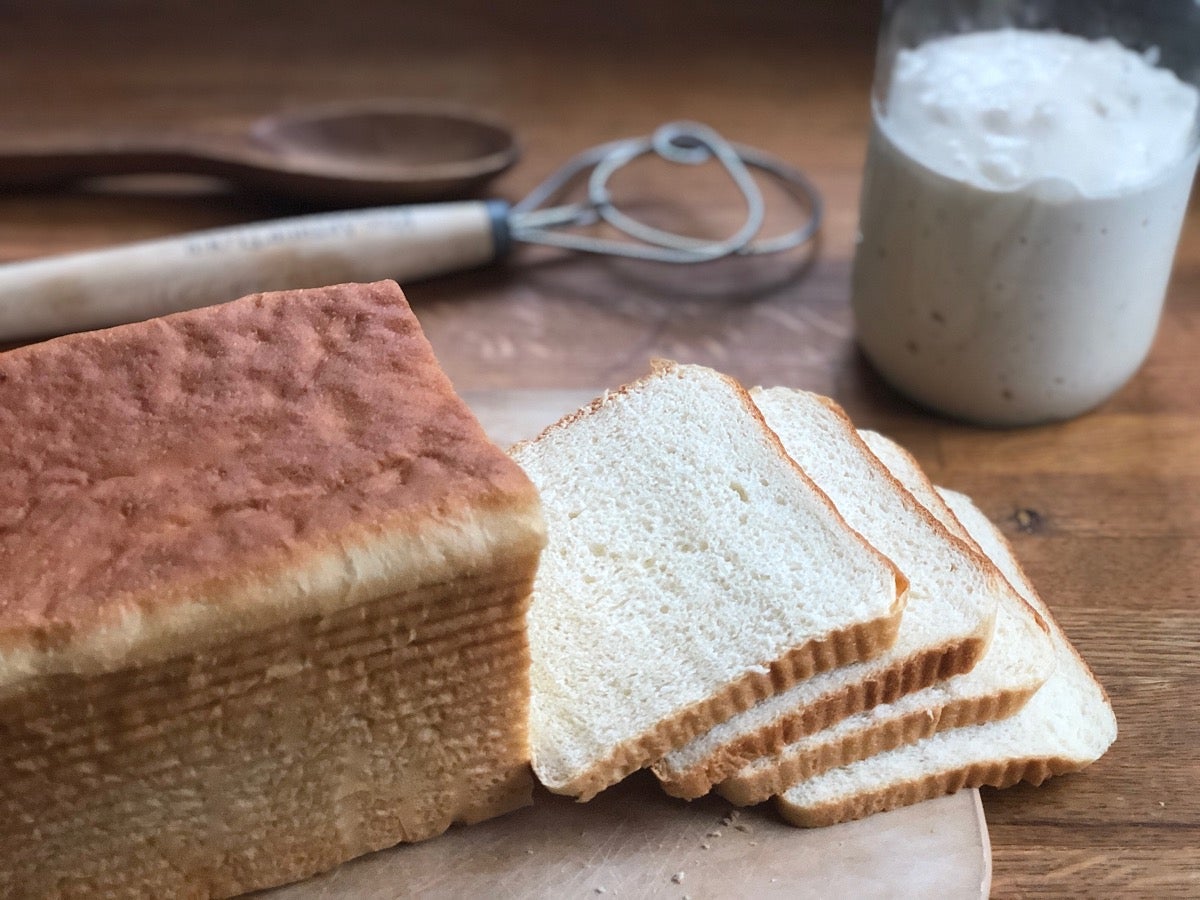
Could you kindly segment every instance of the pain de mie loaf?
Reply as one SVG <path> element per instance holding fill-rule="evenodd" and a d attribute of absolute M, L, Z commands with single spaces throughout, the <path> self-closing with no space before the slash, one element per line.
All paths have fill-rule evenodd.
<path fill-rule="evenodd" d="M 219 897 L 299 879 L 371 850 L 438 835 L 454 821 L 473 822 L 523 805 L 529 799 L 527 601 L 544 535 L 537 494 L 527 477 L 485 434 L 450 385 L 397 285 L 384 282 L 250 296 L 233 303 L 0 353 L 0 775 L 0 895 L 7 897 Z"/>

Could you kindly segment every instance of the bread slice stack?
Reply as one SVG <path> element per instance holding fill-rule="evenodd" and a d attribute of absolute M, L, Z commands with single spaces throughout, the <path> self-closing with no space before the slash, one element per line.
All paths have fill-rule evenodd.
<path fill-rule="evenodd" d="M 1048 624 L 1058 667 L 1031 699 L 1016 714 L 981 724 L 939 731 L 929 737 L 798 782 L 779 794 L 777 806 L 784 819 L 800 826 L 819 826 L 861 817 L 968 787 L 1006 787 L 1024 780 L 1038 785 L 1048 777 L 1079 771 L 1098 759 L 1117 738 L 1117 725 L 1107 695 L 1038 596 L 1002 535 L 966 496 L 949 491 L 941 492 L 954 514 Z"/>
<path fill-rule="evenodd" d="M 935 491 L 911 456 L 879 434 L 859 433 L 832 400 L 779 388 L 748 395 L 729 379 L 699 367 L 660 364 L 651 377 L 603 398 L 513 452 L 541 492 L 550 536 L 529 614 L 534 684 L 530 724 L 535 772 L 550 789 L 586 799 L 632 770 L 649 764 L 669 793 L 691 799 L 716 788 L 736 804 L 756 803 L 776 795 L 789 822 L 824 825 L 942 793 L 966 784 L 1005 782 L 1079 768 L 1098 757 L 1116 735 L 1108 702 L 993 534 L 961 508 L 966 500 Z M 812 656 L 819 633 L 841 634 L 874 614 L 876 636 L 889 598 L 884 578 L 857 580 L 864 543 L 886 559 L 909 587 L 899 627 L 853 652 Z M 1088 722 L 1081 740 L 1051 755 L 1051 741 L 1017 717 L 1045 706 L 1068 674 L 1071 684 L 1095 686 L 1075 720 Z M 971 737 L 979 728 L 1013 737 L 999 743 L 990 769 L 979 751 L 994 737 Z M 816 522 L 829 524 L 831 509 L 839 526 L 815 541 Z"/>
<path fill-rule="evenodd" d="M 915 741 L 943 730 L 1004 718 L 1019 710 L 1055 670 L 1056 659 L 1046 619 L 1015 589 L 1009 589 L 999 607 L 994 634 L 987 653 L 970 672 L 940 682 L 891 703 L 875 707 L 751 761 L 720 784 L 719 793 L 740 806 L 761 802 L 814 775 Z M 974 546 L 978 546 L 910 456 L 882 435 L 860 431 L 861 436 L 902 486 L 951 533 Z"/>
<path fill-rule="evenodd" d="M 541 493 L 549 538 L 535 582 L 528 622 L 533 667 L 530 723 L 533 769 L 551 791 L 585 799 L 761 700 L 825 670 L 876 657 L 894 643 L 908 585 L 890 561 L 850 529 L 829 501 L 785 452 L 745 391 L 732 380 L 705 368 L 662 364 L 646 379 L 611 393 L 511 452 Z"/>
<path fill-rule="evenodd" d="M 892 702 L 934 683 L 971 670 L 982 657 L 994 631 L 998 607 L 1022 603 L 993 565 L 976 549 L 948 531 L 899 484 L 858 435 L 847 417 L 828 400 L 810 393 L 777 389 L 753 395 L 769 426 L 779 435 L 787 451 L 827 494 L 852 527 L 895 562 L 910 579 L 910 597 L 895 645 L 877 659 L 822 674 L 759 704 L 659 762 L 654 769 L 668 792 L 688 798 L 700 796 L 748 763 L 863 710 Z M 1006 691 L 999 701 L 1018 707 L 1046 677 L 1053 658 L 1043 629 L 1029 623 L 1024 639 L 1041 658 L 1031 667 L 1041 679 Z M 963 718 L 979 717 L 984 710 L 963 708 Z"/>

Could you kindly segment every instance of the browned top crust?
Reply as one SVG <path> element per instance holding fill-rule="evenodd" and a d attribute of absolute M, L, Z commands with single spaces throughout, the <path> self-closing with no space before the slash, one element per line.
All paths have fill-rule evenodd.
<path fill-rule="evenodd" d="M 227 304 L 94 333 L 73 335 L 0 355 L 0 651 L 14 644 L 50 646 L 88 626 L 105 624 L 133 606 L 140 614 L 190 599 L 190 585 L 210 599 L 223 578 L 281 568 L 342 540 L 452 517 L 464 508 L 536 503 L 535 490 L 518 467 L 490 441 L 442 372 L 399 287 L 393 281 L 253 295 Z"/>

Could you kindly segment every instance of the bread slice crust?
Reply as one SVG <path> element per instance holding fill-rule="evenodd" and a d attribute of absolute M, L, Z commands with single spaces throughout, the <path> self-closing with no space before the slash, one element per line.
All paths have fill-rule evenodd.
<path fill-rule="evenodd" d="M 774 757 L 763 757 L 721 782 L 716 790 L 736 806 L 754 806 L 782 793 L 795 784 L 830 770 L 900 747 L 915 743 L 940 731 L 985 723 L 1009 717 L 1019 711 L 1036 692 L 1037 687 L 1029 686 L 1016 690 L 1006 690 L 992 696 L 964 699 L 939 707 L 913 711 L 903 716 L 888 719 L 879 725 L 853 732 L 838 740 L 817 743 L 815 747 L 803 753 L 789 753 L 786 747 Z"/>
<path fill-rule="evenodd" d="M 927 649 L 863 681 L 846 685 L 842 690 L 828 695 L 793 712 L 775 718 L 764 727 L 719 745 L 709 754 L 688 768 L 667 767 L 661 759 L 652 767 L 665 793 L 683 799 L 694 799 L 706 795 L 716 785 L 724 783 L 751 762 L 777 753 L 780 749 L 825 729 L 857 713 L 881 704 L 887 704 L 937 682 L 968 672 L 985 653 L 990 637 L 990 633 Z"/>
<path fill-rule="evenodd" d="M 1108 694 L 1054 619 L 1023 572 L 1007 539 L 965 495 L 939 489 L 962 523 L 1048 625 L 1058 664 L 1053 674 L 1022 708 L 1008 718 L 936 733 L 910 746 L 900 747 L 801 782 L 776 798 L 776 806 L 784 819 L 799 826 L 823 826 L 897 808 L 965 788 L 987 786 L 1003 788 L 1024 780 L 1036 785 L 1050 777 L 1081 771 L 1099 759 L 1117 738 L 1117 724 Z"/>
<path fill-rule="evenodd" d="M 822 827 L 863 818 L 877 813 L 889 811 L 968 788 L 989 787 L 1006 788 L 1023 781 L 1039 786 L 1048 778 L 1081 771 L 1080 761 L 1062 757 L 1031 757 L 1027 758 L 977 763 L 901 782 L 838 802 L 800 806 L 788 802 L 782 797 L 777 798 L 776 808 L 784 820 L 798 827 Z"/>
<path fill-rule="evenodd" d="M 833 633 L 822 639 L 809 642 L 788 652 L 786 656 L 769 664 L 767 673 L 748 672 L 718 693 L 662 721 L 654 728 L 615 747 L 610 755 L 569 781 L 555 782 L 539 775 L 543 785 L 553 792 L 575 797 L 582 802 L 592 799 L 601 791 L 647 765 L 648 761 L 658 758 L 732 716 L 820 671 L 831 669 L 884 652 L 894 641 L 904 603 L 902 595 L 888 616 Z M 536 752 L 533 763 L 537 769 Z"/>

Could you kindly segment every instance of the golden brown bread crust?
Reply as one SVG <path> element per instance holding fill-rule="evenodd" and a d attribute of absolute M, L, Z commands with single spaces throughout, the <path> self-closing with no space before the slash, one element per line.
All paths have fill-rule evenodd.
<path fill-rule="evenodd" d="M 220 897 L 297 879 L 371 850 L 437 834 L 454 821 L 474 822 L 528 802 L 529 656 L 524 616 L 544 534 L 536 492 L 522 471 L 490 441 L 448 383 L 396 285 L 382 283 L 253 296 L 227 305 L 35 346 L 0 357 L 0 655 L 0 897 Z"/>
<path fill-rule="evenodd" d="M 580 776 L 561 784 L 542 782 L 552 792 L 573 796 L 582 802 L 589 800 L 604 789 L 644 766 L 647 759 L 655 759 L 693 739 L 715 725 L 814 674 L 879 654 L 894 642 L 907 595 L 901 594 L 886 617 L 853 626 L 797 648 L 768 666 L 766 673 L 749 672 L 706 701 L 681 710 L 673 717 L 662 722 L 650 732 L 615 747 L 609 757 L 596 763 Z"/>
<path fill-rule="evenodd" d="M 750 773 L 743 769 L 720 783 L 716 791 L 737 806 L 755 805 L 784 792 L 797 783 L 825 772 L 927 738 L 938 731 L 995 721 L 1016 714 L 1036 691 L 1036 687 L 1027 689 L 1003 691 L 988 697 L 959 700 L 940 708 L 914 711 L 908 715 L 885 721 L 881 725 L 847 734 L 842 740 L 818 745 L 806 753 L 783 752 L 775 756 L 769 766 L 756 767 Z"/>
<path fill-rule="evenodd" d="M 848 684 L 791 715 L 782 715 L 758 730 L 722 745 L 693 766 L 682 770 L 657 764 L 652 768 L 666 793 L 685 799 L 697 799 L 753 761 L 776 753 L 782 748 L 876 705 L 891 703 L 899 698 L 970 670 L 986 651 L 991 634 L 989 627 L 986 634 L 973 636 L 948 645 L 926 649 L 861 682 Z"/>
<path fill-rule="evenodd" d="M 235 606 L 262 601 L 271 580 L 299 566 L 328 566 L 330 548 L 368 545 L 384 532 L 393 536 L 482 511 L 537 507 L 534 489 L 517 466 L 487 439 L 440 369 L 399 288 L 391 282 L 255 295 L 232 303 L 90 334 L 74 335 L 0 355 L 0 573 L 0 652 L 45 653 L 106 630 L 146 630 L 150 645 L 156 619 L 194 604 Z M 103 669 L 136 657 L 139 636 L 130 632 L 115 658 L 91 667 Z M 0 684 L 20 674 L 0 671 Z M 201 636 L 210 628 L 181 626 Z M 70 658 L 49 668 L 73 668 Z M 380 583 L 378 594 L 401 586 Z M 337 606 L 367 597 L 345 597 Z"/>
<path fill-rule="evenodd" d="M 1005 789 L 1023 780 L 1037 786 L 1051 777 L 1080 771 L 1087 766 L 1076 760 L 1042 757 L 1019 760 L 1005 760 L 974 764 L 893 785 L 875 792 L 863 793 L 842 801 L 801 809 L 792 806 L 781 798 L 776 798 L 776 806 L 781 816 L 791 824 L 801 827 L 821 827 L 861 818 L 956 792 L 961 789 L 987 786 Z"/>
<path fill-rule="evenodd" d="M 35 628 L 49 636 L 94 624 L 123 597 L 147 605 L 173 601 L 181 577 L 192 583 L 216 577 L 266 553 L 280 557 L 354 526 L 373 528 L 528 491 L 524 477 L 494 445 L 455 394 L 394 282 L 253 295 L 240 301 L 91 334 L 74 335 L 0 355 L 0 472 L 0 569 L 0 636 L 12 642 Z"/>

